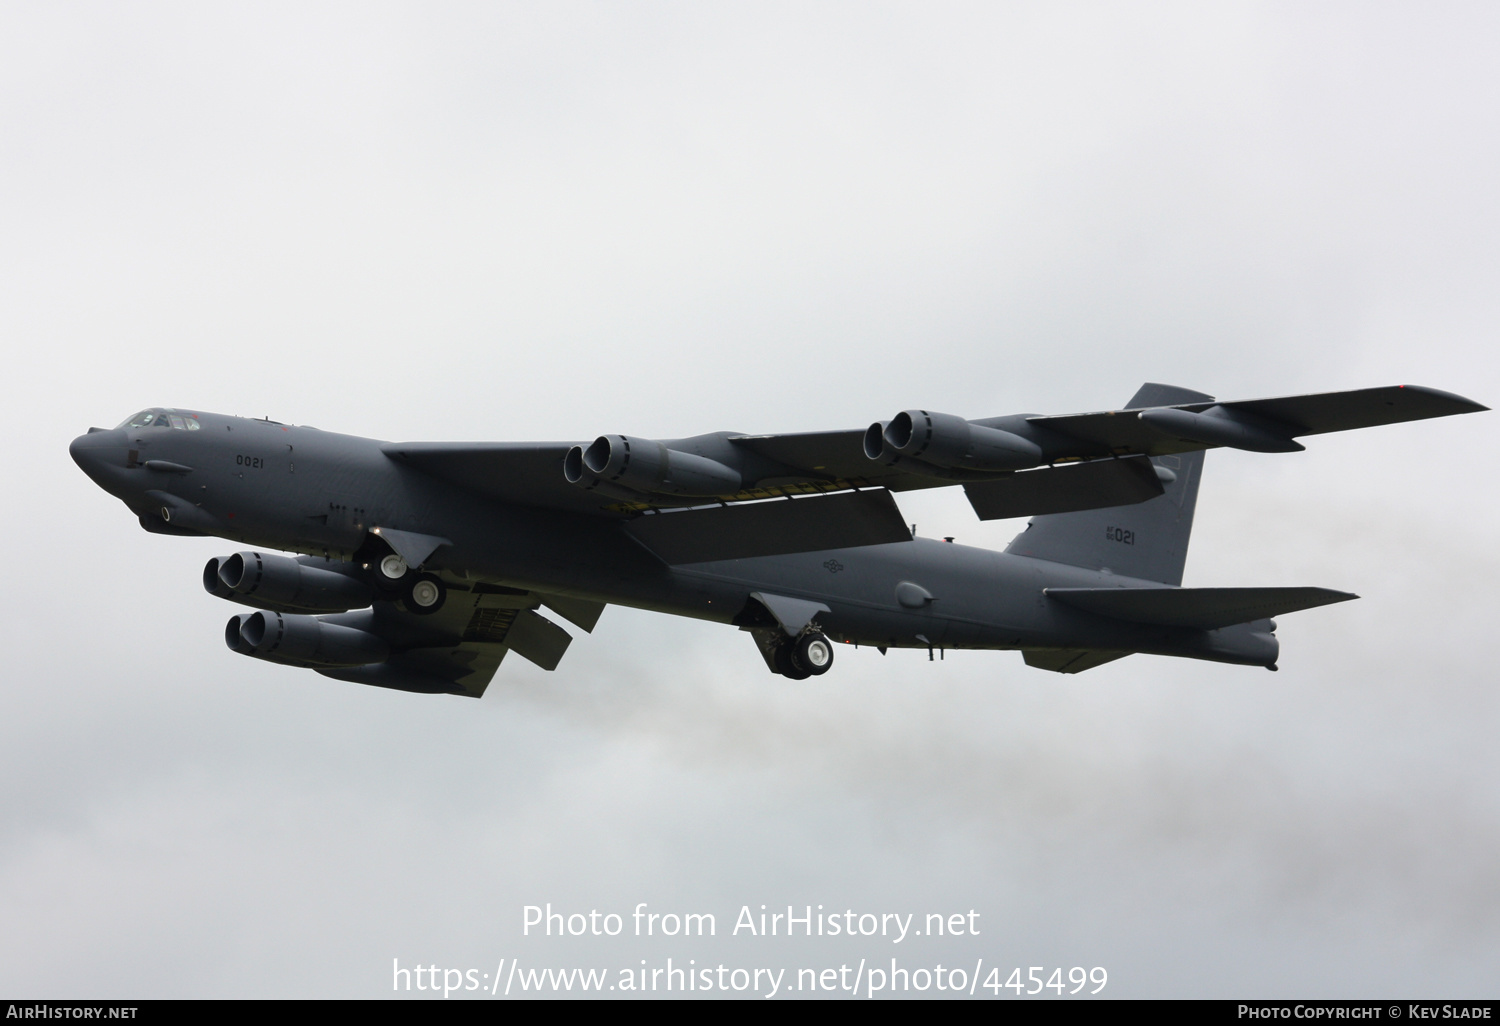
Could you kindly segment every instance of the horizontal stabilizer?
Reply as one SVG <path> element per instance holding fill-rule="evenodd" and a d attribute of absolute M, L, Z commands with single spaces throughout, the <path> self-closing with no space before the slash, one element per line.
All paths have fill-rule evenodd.
<path fill-rule="evenodd" d="M 909 541 L 911 533 L 888 491 L 875 489 L 799 499 L 787 499 L 646 515 L 631 521 L 624 530 L 665 562 L 671 565 L 728 560 Z"/>
<path fill-rule="evenodd" d="M 1127 656 L 1131 652 L 1111 650 L 1061 649 L 1023 649 L 1024 660 L 1029 666 L 1072 675 Z"/>
<path fill-rule="evenodd" d="M 1017 473 L 990 481 L 964 484 L 966 495 L 981 521 L 1069 512 L 1134 504 L 1162 495 L 1162 484 L 1151 461 L 1141 455 L 1119 459 L 1109 459 Z"/>
<path fill-rule="evenodd" d="M 1354 594 L 1313 587 L 1264 588 L 1046 588 L 1044 594 L 1050 599 L 1087 612 L 1135 623 L 1211 630 L 1356 598 Z"/>

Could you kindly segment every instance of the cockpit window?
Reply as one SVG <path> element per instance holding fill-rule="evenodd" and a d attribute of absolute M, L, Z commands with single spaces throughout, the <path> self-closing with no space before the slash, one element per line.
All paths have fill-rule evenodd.
<path fill-rule="evenodd" d="M 175 412 L 158 408 L 141 411 L 119 425 L 119 429 L 136 428 L 159 427 L 193 431 L 200 430 L 201 426 L 195 415 L 179 415 Z"/>

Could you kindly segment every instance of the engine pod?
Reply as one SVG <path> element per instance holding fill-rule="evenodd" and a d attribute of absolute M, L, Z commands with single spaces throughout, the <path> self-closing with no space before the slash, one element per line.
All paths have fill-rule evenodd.
<path fill-rule="evenodd" d="M 1045 462 L 1042 450 L 1037 444 L 1014 433 L 971 423 L 957 416 L 921 410 L 907 410 L 896 415 L 880 432 L 881 452 L 873 455 L 875 424 L 865 434 L 865 452 L 868 457 L 886 462 L 894 455 L 931 467 L 949 471 L 1005 472 L 1029 468 Z"/>
<path fill-rule="evenodd" d="M 210 594 L 266 609 L 303 612 L 337 612 L 370 606 L 375 598 L 374 590 L 367 584 L 348 573 L 312 567 L 290 557 L 251 551 L 242 551 L 225 558 L 211 561 L 205 568 L 203 582 Z M 212 569 L 217 582 L 209 578 Z"/>
<path fill-rule="evenodd" d="M 382 662 L 389 656 L 389 647 L 383 639 L 365 631 L 326 622 L 314 616 L 263 611 L 232 618 L 226 626 L 226 642 L 236 651 L 267 661 L 300 666 L 350 667 Z M 229 635 L 238 625 L 239 643 L 235 644 Z"/>
<path fill-rule="evenodd" d="M 739 470 L 709 458 L 669 448 L 659 442 L 622 435 L 602 435 L 587 447 L 576 446 L 564 457 L 564 477 L 572 484 L 609 493 L 613 489 L 623 489 L 634 494 L 711 497 L 737 494 L 743 487 Z"/>

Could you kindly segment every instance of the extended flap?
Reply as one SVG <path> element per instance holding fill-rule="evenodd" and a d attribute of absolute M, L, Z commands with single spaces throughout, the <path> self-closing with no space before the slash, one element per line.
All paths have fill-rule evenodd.
<path fill-rule="evenodd" d="M 546 606 L 586 632 L 591 633 L 598 621 L 605 607 L 605 603 L 539 592 L 538 597 Z"/>
<path fill-rule="evenodd" d="M 882 488 L 798 499 L 783 499 L 674 512 L 663 512 L 636 518 L 624 530 L 669 565 L 728 560 L 909 541 L 912 536 L 890 493 Z"/>
<path fill-rule="evenodd" d="M 1132 653 L 1126 651 L 1073 649 L 1032 649 L 1022 649 L 1024 659 L 1027 665 L 1060 673 L 1075 674 L 1124 657 Z"/>
<path fill-rule="evenodd" d="M 505 643 L 513 651 L 548 671 L 555 670 L 572 639 L 566 631 L 548 619 L 530 610 L 520 610 L 516 616 L 506 636 Z"/>
<path fill-rule="evenodd" d="M 991 481 L 965 484 L 963 489 L 981 521 L 1040 515 L 1135 504 L 1163 494 L 1162 484 L 1151 461 L 1142 455 L 1016 473 Z"/>

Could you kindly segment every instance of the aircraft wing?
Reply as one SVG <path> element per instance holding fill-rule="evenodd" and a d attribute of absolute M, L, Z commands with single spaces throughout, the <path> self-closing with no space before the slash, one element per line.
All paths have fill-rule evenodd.
<path fill-rule="evenodd" d="M 572 486 L 564 478 L 562 468 L 564 455 L 576 443 L 566 442 L 415 442 L 411 443 L 388 443 L 381 448 L 392 460 L 484 497 L 503 502 L 590 514 L 603 513 L 599 497 Z"/>
<path fill-rule="evenodd" d="M 1146 458 L 1223 446 L 1270 452 L 1301 450 L 1297 437 L 1484 410 L 1484 406 L 1454 394 L 1420 386 L 1400 386 L 1221 403 L 1201 392 L 1147 383 L 1124 409 L 1056 416 L 1018 415 L 972 420 L 914 409 L 862 429 L 769 435 L 726 432 L 660 441 L 621 435 L 600 436 L 594 443 L 389 443 L 381 447 L 389 458 L 453 485 L 502 502 L 627 520 L 652 510 L 718 506 L 763 499 L 880 488 L 893 492 L 963 484 L 982 519 L 1027 516 L 1130 504 L 1157 497 L 1171 474 Z M 1092 465 L 1086 474 L 1058 465 Z"/>
<path fill-rule="evenodd" d="M 768 436 L 719 436 L 754 456 L 759 474 L 740 489 L 711 496 L 621 496 L 585 490 L 568 483 L 561 472 L 569 443 L 390 443 L 382 448 L 390 458 L 458 487 L 493 500 L 560 511 L 630 520 L 629 532 L 668 563 L 694 562 L 886 543 L 907 538 L 900 512 L 891 503 L 877 504 L 873 494 L 954 485 L 966 480 L 935 477 L 906 467 L 884 467 L 863 456 L 861 430 Z M 1161 494 L 1161 486 L 1144 460 L 1106 459 L 1075 470 L 1041 470 L 969 478 L 969 499 L 983 520 L 1138 503 Z M 769 508 L 758 500 L 818 496 L 850 501 L 798 503 L 795 507 Z M 661 521 L 636 519 L 660 509 L 692 514 Z"/>
<path fill-rule="evenodd" d="M 1060 433 L 1091 447 L 1096 454 L 1134 453 L 1158 456 L 1225 445 L 1266 451 L 1287 451 L 1303 448 L 1291 440 L 1297 437 L 1482 411 L 1489 408 L 1461 396 L 1422 386 L 1399 385 L 1358 390 L 1228 402 L 1202 401 L 1150 408 L 1134 405 L 1123 410 L 1071 415 L 1028 417 L 1027 422 L 1042 430 Z M 1230 426 L 1251 428 L 1248 434 L 1238 439 L 1229 431 L 1218 437 L 1207 437 L 1219 425 L 1203 417 L 1226 421 Z M 1254 444 L 1234 444 L 1247 438 L 1251 441 L 1287 442 L 1287 450 L 1266 449 Z M 1184 419 L 1169 413 L 1162 417 L 1157 411 L 1175 411 L 1191 415 Z"/>
<path fill-rule="evenodd" d="M 389 458 L 471 491 L 504 502 L 595 514 L 625 514 L 655 507 L 668 508 L 722 501 L 745 501 L 880 486 L 896 491 L 955 483 L 877 465 L 862 454 L 862 430 L 794 434 L 751 436 L 725 432 L 704 438 L 727 441 L 731 454 L 737 449 L 755 457 L 754 474 L 737 489 L 704 496 L 678 497 L 657 496 L 658 502 L 634 501 L 579 488 L 567 482 L 562 468 L 566 454 L 579 442 L 430 442 L 388 443 L 381 448 Z"/>

